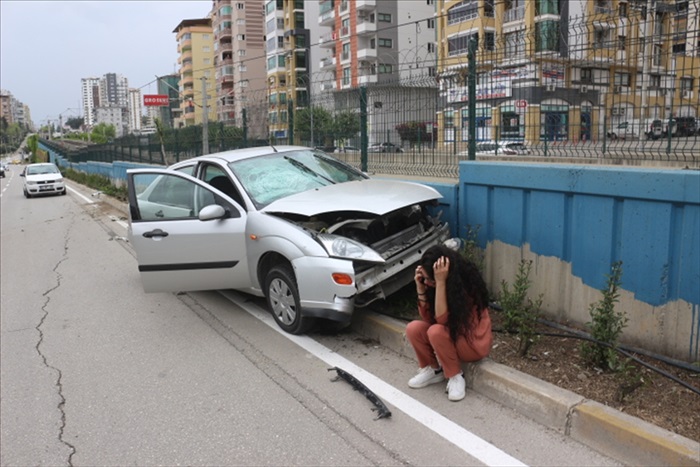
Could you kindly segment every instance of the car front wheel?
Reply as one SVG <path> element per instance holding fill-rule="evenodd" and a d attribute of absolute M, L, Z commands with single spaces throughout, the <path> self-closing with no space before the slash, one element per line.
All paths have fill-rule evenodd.
<path fill-rule="evenodd" d="M 302 316 L 300 302 L 295 277 L 290 267 L 285 265 L 280 265 L 272 268 L 266 276 L 265 285 L 265 289 L 268 306 L 277 324 L 286 332 L 297 335 L 302 334 L 309 328 L 313 321 L 311 318 Z"/>

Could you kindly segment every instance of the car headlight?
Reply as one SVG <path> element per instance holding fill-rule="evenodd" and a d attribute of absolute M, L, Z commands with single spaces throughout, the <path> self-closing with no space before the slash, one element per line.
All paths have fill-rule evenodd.
<path fill-rule="evenodd" d="M 57 178 L 54 182 L 57 183 L 61 183 L 63 182 L 63 178 L 61 177 Z"/>
<path fill-rule="evenodd" d="M 35 181 L 28 180 L 25 182 L 29 185 L 35 185 L 38 183 Z"/>
<path fill-rule="evenodd" d="M 381 263 L 385 262 L 381 256 L 373 250 L 357 242 L 347 238 L 339 236 L 327 234 L 318 234 L 317 239 L 326 250 L 330 256 L 335 257 L 372 262 Z"/>

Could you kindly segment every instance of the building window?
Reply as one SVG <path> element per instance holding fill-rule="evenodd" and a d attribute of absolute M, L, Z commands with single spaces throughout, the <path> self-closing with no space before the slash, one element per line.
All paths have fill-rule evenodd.
<path fill-rule="evenodd" d="M 622 35 L 620 36 L 618 36 L 618 50 L 619 50 L 623 51 L 626 50 L 626 36 Z"/>
<path fill-rule="evenodd" d="M 341 60 L 348 60 L 350 57 L 350 43 L 344 43 L 342 46 L 342 51 Z"/>
<path fill-rule="evenodd" d="M 652 65 L 658 67 L 662 66 L 662 62 L 663 50 L 661 45 L 659 44 L 654 44 L 652 61 Z"/>
<path fill-rule="evenodd" d="M 378 69 L 378 74 L 389 74 L 393 72 L 393 65 L 389 64 L 379 64 Z"/>
<path fill-rule="evenodd" d="M 615 73 L 614 82 L 615 86 L 629 86 L 630 84 L 630 74 L 628 73 Z"/>
<path fill-rule="evenodd" d="M 244 56 L 246 55 L 246 51 L 245 49 L 241 49 L 239 50 L 238 51 L 238 56 Z"/>
<path fill-rule="evenodd" d="M 590 84 L 594 83 L 593 82 L 593 70 L 589 68 L 584 68 L 582 69 L 581 70 L 581 83 Z"/>
<path fill-rule="evenodd" d="M 466 0 L 454 6 L 448 10 L 448 25 L 456 24 L 462 22 L 477 18 L 478 16 L 478 2 L 475 0 Z"/>
<path fill-rule="evenodd" d="M 512 33 L 505 34 L 505 49 L 506 57 L 512 58 L 517 57 L 524 55 L 525 51 L 525 35 L 524 30 L 520 30 Z"/>
<path fill-rule="evenodd" d="M 222 6 L 219 10 L 219 14 L 220 16 L 231 15 L 232 11 L 232 7 L 229 5 L 227 6 Z"/>
<path fill-rule="evenodd" d="M 622 17 L 627 17 L 627 7 L 628 7 L 627 3 L 620 3 L 619 6 L 619 16 Z"/>
<path fill-rule="evenodd" d="M 378 22 L 384 22 L 391 23 L 391 21 L 392 19 L 390 14 L 383 13 L 379 13 L 378 12 L 377 17 Z"/>
<path fill-rule="evenodd" d="M 649 88 L 659 89 L 661 86 L 661 79 L 660 75 L 650 75 L 649 78 Z"/>
<path fill-rule="evenodd" d="M 205 40 L 210 40 L 210 35 L 208 34 L 202 34 L 202 39 Z"/>
<path fill-rule="evenodd" d="M 436 48 L 434 43 L 430 42 L 428 43 L 427 44 L 427 51 L 430 53 L 434 53 Z"/>
<path fill-rule="evenodd" d="M 342 83 L 345 87 L 346 86 L 350 84 L 350 68 L 347 67 L 342 69 Z"/>
<path fill-rule="evenodd" d="M 245 34 L 238 34 L 237 36 L 237 40 L 241 41 L 245 41 Z"/>
<path fill-rule="evenodd" d="M 693 89 L 693 78 L 680 78 L 680 89 L 684 91 L 692 91 Z"/>
<path fill-rule="evenodd" d="M 378 40 L 378 46 L 380 47 L 391 48 L 392 46 L 392 39 L 380 38 Z"/>
<path fill-rule="evenodd" d="M 209 53 L 210 51 L 210 47 L 208 46 L 203 46 L 202 51 L 206 53 Z"/>
<path fill-rule="evenodd" d="M 237 9 L 239 10 L 243 10 L 245 8 L 244 3 L 239 2 L 239 3 L 236 4 Z"/>
<path fill-rule="evenodd" d="M 435 20 L 434 18 L 430 18 L 426 20 L 427 26 L 427 28 L 430 29 L 435 29 Z"/>
<path fill-rule="evenodd" d="M 558 51 L 559 33 L 559 21 L 543 21 L 536 24 L 536 52 L 551 51 Z"/>

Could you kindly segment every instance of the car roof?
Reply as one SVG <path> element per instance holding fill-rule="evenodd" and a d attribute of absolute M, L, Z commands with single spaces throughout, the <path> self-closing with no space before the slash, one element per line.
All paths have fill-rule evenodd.
<path fill-rule="evenodd" d="M 217 159 L 227 163 L 256 157 L 270 154 L 301 150 L 314 151 L 313 148 L 302 146 L 294 146 L 285 145 L 281 146 L 266 146 L 238 149 L 204 155 L 188 159 L 172 165 L 171 168 L 179 167 L 196 161 Z"/>

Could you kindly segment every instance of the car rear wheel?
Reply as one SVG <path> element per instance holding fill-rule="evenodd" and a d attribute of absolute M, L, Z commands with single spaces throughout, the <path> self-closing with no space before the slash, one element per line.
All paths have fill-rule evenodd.
<path fill-rule="evenodd" d="M 285 265 L 280 265 L 272 268 L 266 276 L 265 285 L 265 289 L 268 306 L 277 324 L 285 331 L 292 334 L 301 334 L 308 330 L 313 322 L 313 318 L 303 317 L 302 315 L 298 291 L 296 281 L 293 273 L 290 267 Z"/>

